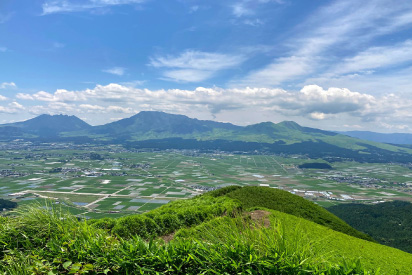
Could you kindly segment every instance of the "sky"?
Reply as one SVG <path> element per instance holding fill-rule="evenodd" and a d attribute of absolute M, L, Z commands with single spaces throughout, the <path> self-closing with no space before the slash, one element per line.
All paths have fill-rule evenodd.
<path fill-rule="evenodd" d="M 166 0 L 0 0 L 0 124 L 26 120 L 42 114 L 60 114 L 75 115 L 92 125 L 99 125 L 129 117 L 141 111 L 162 111 L 197 118 L 246 125 L 267 121 L 278 122 L 291 120 L 305 126 L 335 131 L 412 132 L 412 0 L 370 0 L 366 1 L 352 0 L 327 1 L 323 0 Z"/>

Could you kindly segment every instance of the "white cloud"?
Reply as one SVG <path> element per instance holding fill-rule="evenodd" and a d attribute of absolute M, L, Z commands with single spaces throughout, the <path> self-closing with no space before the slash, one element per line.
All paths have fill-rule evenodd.
<path fill-rule="evenodd" d="M 290 120 L 305 121 L 309 124 L 314 121 L 325 123 L 329 121 L 331 125 L 375 125 L 375 127 L 384 127 L 381 125 L 393 125 L 393 129 L 401 125 L 412 125 L 412 97 L 403 98 L 399 95 L 389 94 L 378 96 L 354 91 L 344 88 L 331 88 L 325 89 L 316 85 L 307 85 L 298 91 L 291 91 L 273 88 L 235 88 L 225 89 L 216 87 L 210 88 L 199 87 L 193 90 L 173 89 L 166 90 L 162 89 L 156 90 L 142 89 L 113 83 L 108 85 L 98 85 L 94 88 L 81 91 L 58 90 L 54 93 L 40 92 L 32 95 L 33 99 L 44 103 L 32 107 L 28 106 L 24 109 L 33 114 L 59 114 L 59 113 L 96 115 L 102 123 L 114 114 L 125 117 L 143 110 L 154 110 L 180 114 L 201 114 L 207 118 L 219 116 L 236 123 L 255 122 L 266 120 L 275 120 L 280 117 Z M 23 106 L 11 103 L 1 108 L 1 112 L 15 113 L 21 111 Z"/>
<path fill-rule="evenodd" d="M 245 2 L 246 1 L 242 1 L 242 2 L 237 3 L 232 6 L 232 11 L 235 16 L 238 17 L 246 16 L 254 14 L 253 10 L 246 7 Z"/>
<path fill-rule="evenodd" d="M 135 111 L 131 108 L 127 108 L 119 106 L 109 106 L 107 109 L 107 111 L 117 113 L 124 113 L 129 114 L 136 113 L 136 111 Z"/>
<path fill-rule="evenodd" d="M 13 82 L 2 82 L 4 83 L 0 83 L 0 89 L 13 89 L 17 88 L 17 85 Z"/>
<path fill-rule="evenodd" d="M 170 56 L 151 58 L 149 65 L 156 68 L 170 68 L 163 73 L 165 78 L 173 81 L 196 82 L 205 80 L 212 77 L 216 72 L 234 67 L 241 64 L 245 59 L 245 57 L 240 55 L 235 55 L 187 50 L 178 56 Z"/>
<path fill-rule="evenodd" d="M 306 57 L 292 56 L 290 57 L 278 58 L 276 61 L 262 69 L 257 70 L 253 72 L 249 73 L 249 75 L 244 78 L 240 80 L 236 80 L 232 81 L 232 85 L 246 85 L 255 84 L 252 86 L 275 86 L 280 84 L 286 81 L 292 80 L 300 76 L 308 73 L 314 69 L 311 65 L 310 58 Z"/>
<path fill-rule="evenodd" d="M 54 94 L 50 94 L 50 93 L 44 91 L 40 91 L 34 94 L 30 94 L 18 93 L 16 96 L 16 98 L 24 100 L 33 100 L 51 102 L 65 102 L 84 101 L 86 98 L 83 92 L 72 91 L 68 91 L 63 89 L 58 89 Z"/>
<path fill-rule="evenodd" d="M 0 101 L 4 101 L 8 99 L 7 97 L 0 95 Z"/>
<path fill-rule="evenodd" d="M 141 89 L 114 84 L 104 86 L 98 85 L 93 89 L 89 89 L 82 91 L 75 91 L 57 90 L 54 94 L 39 92 L 33 95 L 34 100 L 62 103 L 70 101 L 74 103 L 73 95 L 80 101 L 86 102 L 79 105 L 80 109 L 91 111 L 103 111 L 127 113 L 132 113 L 136 111 L 127 105 L 150 107 L 160 110 L 167 106 L 173 105 L 177 108 L 188 109 L 195 105 L 208 109 L 212 113 L 218 113 L 223 110 L 243 109 L 251 107 L 271 109 L 281 113 L 305 116 L 320 119 L 326 118 L 328 114 L 351 113 L 361 114 L 365 113 L 380 101 L 370 95 L 351 91 L 347 89 L 333 88 L 325 90 L 315 85 L 307 85 L 298 92 L 292 92 L 281 89 L 253 88 L 235 89 L 207 88 L 198 87 L 194 90 L 171 89 L 167 90 L 155 90 Z M 122 103 L 121 107 L 114 105 L 106 105 L 116 101 Z M 71 96 L 62 96 L 62 94 Z"/>
<path fill-rule="evenodd" d="M 119 76 L 123 76 L 125 73 L 125 68 L 121 67 L 115 67 L 111 68 L 102 70 L 104 72 L 115 75 Z"/>
<path fill-rule="evenodd" d="M 272 2 L 274 2 L 278 4 L 284 4 L 283 0 L 240 0 L 242 1 L 238 1 L 232 5 L 231 4 L 232 14 L 236 17 L 241 17 L 254 15 L 256 13 L 255 11 L 257 7 L 257 5 L 262 4 L 266 4 Z"/>
<path fill-rule="evenodd" d="M 19 110 L 23 110 L 25 109 L 23 105 L 19 104 L 19 103 L 14 101 L 14 102 L 9 103 L 9 104 L 8 106 L 15 109 Z"/>
<path fill-rule="evenodd" d="M 390 46 L 376 47 L 372 47 L 352 57 L 344 59 L 341 63 L 336 66 L 332 73 L 339 74 L 344 74 L 358 72 L 363 72 L 368 70 L 381 68 L 385 68 L 393 66 L 398 66 L 404 63 L 412 62 L 412 40 L 407 40 L 395 45 Z"/>
<path fill-rule="evenodd" d="M 322 120 L 326 118 L 326 115 L 324 113 L 318 112 L 312 112 L 314 113 L 310 113 L 310 117 L 313 119 L 318 120 Z"/>
<path fill-rule="evenodd" d="M 17 95 L 16 93 L 16 98 L 23 100 L 34 100 L 34 97 L 31 95 L 30 94 L 18 93 Z"/>
<path fill-rule="evenodd" d="M 47 1 L 43 3 L 42 7 L 43 11 L 43 15 L 46 15 L 56 13 L 79 12 L 119 5 L 123 5 L 140 4 L 147 0 L 80 0 L 53 0 L 51 1 Z"/>
<path fill-rule="evenodd" d="M 133 80 L 135 81 L 121 82 L 120 84 L 125 86 L 132 87 L 141 86 L 147 82 L 144 80 Z"/>
<path fill-rule="evenodd" d="M 5 106 L 0 106 L 0 113 L 4 113 L 13 114 L 20 112 L 25 109 L 25 107 L 17 102 L 12 102 Z"/>
<path fill-rule="evenodd" d="M 25 108 L 27 109 L 29 113 L 37 115 L 46 114 L 54 115 L 57 114 L 74 114 L 76 110 L 75 105 L 62 102 L 52 102 L 45 105 L 38 105 Z"/>
<path fill-rule="evenodd" d="M 262 20 L 258 19 L 247 19 L 242 22 L 246 25 L 247 25 L 251 26 L 256 27 L 263 25 L 265 23 Z"/>
<path fill-rule="evenodd" d="M 105 107 L 97 105 L 85 104 L 80 104 L 79 107 L 80 109 L 91 112 L 102 111 L 106 110 L 105 109 Z"/>
<path fill-rule="evenodd" d="M 344 47 L 346 52 L 357 52 L 374 38 L 393 33 L 412 24 L 412 4 L 408 1 L 395 5 L 390 1 L 382 0 L 368 1 L 343 0 L 334 2 L 330 5 L 321 8 L 294 30 L 295 35 L 283 43 L 290 49 L 287 55 L 273 59 L 269 64 L 257 70 L 251 72 L 243 78 L 231 81 L 232 85 L 245 85 L 271 87 L 293 81 L 298 81 L 310 75 L 314 75 L 329 71 L 329 65 L 339 63 L 340 57 L 334 56 L 335 49 Z M 383 63 L 394 65 L 399 64 L 406 55 L 409 59 L 410 49 L 406 49 L 411 42 L 407 41 L 393 47 L 385 47 L 366 50 L 357 57 L 359 60 L 346 59 L 349 70 L 349 63 L 357 61 L 360 68 L 362 63 L 367 67 L 379 67 L 378 58 L 373 65 L 373 60 L 367 57 L 378 56 Z M 379 50 L 384 50 L 395 57 L 392 61 L 390 55 L 385 59 L 383 55 L 379 56 Z"/>
<path fill-rule="evenodd" d="M 173 70 L 167 71 L 163 73 L 164 77 L 164 78 L 161 79 L 178 82 L 200 82 L 208 79 L 212 77 L 214 73 L 213 71 L 203 70 L 196 70 L 190 69 L 182 70 L 184 69 L 180 70 Z"/>

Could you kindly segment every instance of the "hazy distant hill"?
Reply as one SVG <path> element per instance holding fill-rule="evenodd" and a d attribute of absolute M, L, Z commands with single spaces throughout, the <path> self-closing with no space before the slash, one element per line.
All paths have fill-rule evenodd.
<path fill-rule="evenodd" d="M 313 158 L 323 158 L 331 161 L 345 159 L 355 160 L 363 162 L 410 162 L 412 154 L 412 149 L 393 145 L 363 140 L 332 132 L 302 126 L 292 121 L 286 121 L 279 123 L 265 122 L 247 126 L 238 126 L 228 123 L 194 119 L 183 115 L 177 115 L 160 112 L 141 112 L 131 117 L 99 126 L 91 126 L 75 116 L 57 115 L 53 116 L 44 115 L 22 122 L 0 125 L 0 140 L 6 141 L 19 138 L 34 141 L 48 141 L 52 142 L 63 141 L 106 143 L 120 143 L 133 148 L 179 149 L 220 150 L 228 151 L 267 152 L 279 154 L 297 154 L 306 155 Z"/>
<path fill-rule="evenodd" d="M 30 119 L 26 121 L 8 124 L 0 126 L 0 132 L 9 132 L 17 133 L 23 135 L 25 134 L 30 136 L 31 135 L 37 136 L 44 137 L 56 136 L 63 132 L 68 132 L 84 130 L 90 129 L 92 126 L 83 121 L 75 116 L 61 115 L 48 115 L 44 114 L 37 117 Z M 12 135 L 16 137 L 16 134 Z"/>
<path fill-rule="evenodd" d="M 412 134 L 404 133 L 379 133 L 367 131 L 349 131 L 345 132 L 339 132 L 342 134 L 361 139 L 377 142 L 387 143 L 394 144 L 412 144 Z"/>

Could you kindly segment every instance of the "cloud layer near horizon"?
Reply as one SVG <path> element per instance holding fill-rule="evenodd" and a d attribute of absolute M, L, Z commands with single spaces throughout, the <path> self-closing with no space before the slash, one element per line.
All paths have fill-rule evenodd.
<path fill-rule="evenodd" d="M 214 117 L 224 113 L 240 111 L 244 112 L 253 109 L 255 113 L 263 112 L 267 114 L 272 114 L 272 118 L 279 114 L 285 117 L 302 118 L 315 121 L 324 120 L 333 120 L 340 116 L 345 116 L 362 121 L 378 122 L 384 125 L 390 125 L 395 120 L 402 122 L 400 129 L 405 129 L 404 123 L 412 120 L 412 116 L 408 113 L 412 105 L 412 100 L 404 100 L 394 95 L 390 95 L 378 97 L 341 88 L 333 88 L 325 89 L 316 85 L 307 85 L 297 92 L 282 89 L 252 88 L 237 89 L 207 88 L 199 87 L 193 90 L 172 89 L 166 90 L 162 89 L 158 90 L 141 89 L 113 83 L 108 85 L 98 85 L 93 88 L 79 91 L 71 91 L 60 89 L 53 93 L 42 91 L 32 94 L 18 93 L 11 103 L 20 107 L 12 106 L 4 107 L 0 112 L 20 112 L 24 109 L 28 113 L 35 115 L 46 113 L 55 114 L 63 113 L 96 115 L 108 117 L 115 115 L 119 118 L 126 117 L 143 110 L 155 110 L 188 115 L 197 113 Z M 23 102 L 25 106 L 19 105 Z M 269 116 L 267 120 L 272 120 Z M 253 113 L 249 116 L 254 117 Z"/>

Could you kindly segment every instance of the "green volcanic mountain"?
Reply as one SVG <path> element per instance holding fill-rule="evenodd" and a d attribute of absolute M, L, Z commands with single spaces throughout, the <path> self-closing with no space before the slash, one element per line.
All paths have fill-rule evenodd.
<path fill-rule="evenodd" d="M 29 120 L 21 122 L 6 124 L 0 126 L 0 136 L 4 137 L 5 136 L 9 135 L 13 137 L 44 137 L 59 136 L 63 132 L 70 132 L 90 129 L 92 126 L 83 121 L 75 116 L 61 115 L 48 115 L 44 114 Z"/>
<path fill-rule="evenodd" d="M 285 121 L 277 124 L 270 122 L 265 122 L 244 127 L 231 124 L 212 121 L 193 119 L 183 115 L 177 115 L 160 112 L 141 112 L 131 117 L 100 126 L 91 126 L 76 117 L 60 115 L 54 116 L 44 115 L 22 122 L 0 125 L 0 139 L 5 141 L 19 138 L 34 141 L 41 139 L 43 141 L 70 141 L 102 143 L 119 143 L 136 148 L 179 149 L 219 150 L 230 151 L 255 151 L 285 154 L 299 154 L 317 158 L 325 158 L 329 160 L 342 159 L 353 159 L 358 161 L 377 162 L 409 162 L 412 155 L 412 149 L 354 138 L 345 135 L 302 126 L 292 121 Z"/>
<path fill-rule="evenodd" d="M 194 136 L 197 134 L 208 134 L 216 130 L 231 131 L 239 130 L 243 128 L 229 123 L 224 123 L 194 119 L 188 117 L 183 115 L 174 115 L 161 112 L 155 112 L 143 111 L 131 117 L 100 126 L 95 127 L 90 131 L 93 133 L 111 136 L 115 136 L 122 135 L 129 138 L 142 139 L 146 139 L 150 137 L 157 138 L 178 136 L 179 137 L 189 137 Z"/>

